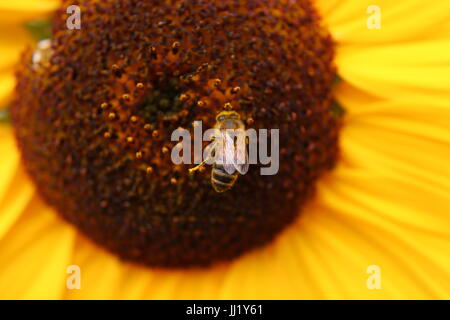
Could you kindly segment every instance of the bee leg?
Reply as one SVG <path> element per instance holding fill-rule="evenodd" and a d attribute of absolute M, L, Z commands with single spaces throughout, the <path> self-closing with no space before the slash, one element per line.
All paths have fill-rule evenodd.
<path fill-rule="evenodd" d="M 192 174 L 196 171 L 200 170 L 211 158 L 212 157 L 211 153 L 211 149 L 212 149 L 217 145 L 218 141 L 216 141 L 216 137 L 214 136 L 211 138 L 212 144 L 208 145 L 205 150 L 205 153 L 208 154 L 204 161 L 202 162 L 198 165 L 190 169 L 189 168 L 189 173 Z"/>
<path fill-rule="evenodd" d="M 202 163 L 201 163 L 198 165 L 194 167 L 189 169 L 189 173 L 192 174 L 196 171 L 200 170 L 205 164 L 208 160 L 210 158 L 205 159 Z"/>

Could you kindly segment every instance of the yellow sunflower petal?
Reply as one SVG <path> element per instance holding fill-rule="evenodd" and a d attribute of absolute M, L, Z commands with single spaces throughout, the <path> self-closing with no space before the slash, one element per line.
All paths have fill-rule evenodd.
<path fill-rule="evenodd" d="M 8 28 L 8 33 L 0 33 L 0 72 L 10 71 L 19 58 L 20 53 L 24 48 L 28 44 L 34 41 L 24 27 L 18 25 L 14 27 Z"/>
<path fill-rule="evenodd" d="M 306 275 L 302 276 L 299 272 L 304 266 L 298 259 L 297 248 L 292 248 L 291 238 L 284 236 L 265 249 L 258 250 L 245 256 L 233 263 L 220 265 L 209 269 L 187 270 L 165 270 L 151 269 L 121 262 L 117 258 L 94 245 L 82 237 L 77 237 L 77 243 L 71 263 L 80 266 L 82 278 L 80 290 L 65 290 L 65 299 L 96 299 L 101 298 L 136 299 L 220 299 L 243 298 L 293 298 L 301 296 L 310 298 L 316 295 L 318 289 L 314 287 L 308 289 L 311 283 Z M 292 282 L 293 277 L 298 280 Z"/>
<path fill-rule="evenodd" d="M 30 44 L 34 41 L 25 29 L 21 25 L 5 26 L 0 23 L 0 29 L 7 30 L 7 32 L 0 32 L 0 108 L 5 107 L 9 101 L 15 84 L 14 71 L 15 66 L 20 56 L 21 51 L 25 48 L 27 44 Z"/>
<path fill-rule="evenodd" d="M 450 16 L 450 2 L 446 1 L 406 0 L 393 1 L 389 0 L 347 0 L 341 1 L 317 0 L 316 4 L 326 24 L 329 28 L 335 40 L 341 44 L 351 43 L 355 44 L 380 43 L 385 43 L 397 41 L 413 40 L 433 36 L 441 36 L 445 35 L 442 31 L 442 24 L 447 23 Z M 369 29 L 367 25 L 367 21 L 373 14 L 373 12 L 367 9 L 375 4 L 379 9 L 381 14 L 381 22 L 380 29 Z"/>
<path fill-rule="evenodd" d="M 67 276 L 66 272 L 73 249 L 75 232 L 73 228 L 64 223 L 47 207 L 35 196 L 28 204 L 22 215 L 0 242 L 0 289 L 0 298 L 17 299 L 58 299 L 62 297 Z"/>
<path fill-rule="evenodd" d="M 39 1 L 25 0 L 0 2 L 0 108 L 4 107 L 9 101 L 15 82 L 13 73 L 15 65 L 20 56 L 20 52 L 24 49 L 27 44 L 31 44 L 35 41 L 24 26 L 24 22 L 42 19 L 48 17 L 57 6 L 60 1 L 48 0 Z"/>
<path fill-rule="evenodd" d="M 64 293 L 64 297 L 68 299 L 115 299 L 121 294 L 120 290 L 120 283 L 126 280 L 126 276 L 122 271 L 120 262 L 118 258 L 108 253 L 102 249 L 89 242 L 82 236 L 78 234 L 76 237 L 76 244 L 68 262 L 71 265 L 76 265 L 80 267 L 81 276 L 80 289 L 65 289 Z"/>
<path fill-rule="evenodd" d="M 7 125 L 0 125 L 0 154 L 2 155 L 0 169 L 0 227 L 0 289 L 0 298 L 60 298 L 66 276 L 64 268 L 68 261 L 68 256 L 72 249 L 73 230 L 69 227 L 64 225 L 40 200 L 36 198 L 33 185 L 29 180 L 19 162 L 19 156 L 12 133 L 11 127 Z"/>
<path fill-rule="evenodd" d="M 320 269 L 314 260 L 314 250 L 309 246 L 304 234 L 299 234 L 295 228 L 290 228 L 268 246 L 247 254 L 233 262 L 219 265 L 209 269 L 201 270 L 175 271 L 149 271 L 148 286 L 146 291 L 142 297 L 149 299 L 260 299 L 291 299 L 302 298 L 309 299 L 323 296 L 320 284 L 311 280 L 312 274 Z M 302 241 L 293 241 L 301 237 Z M 305 259 L 306 255 L 310 259 Z"/>
<path fill-rule="evenodd" d="M 0 177 L 2 177 L 0 181 L 0 240 L 20 216 L 33 195 L 34 189 L 32 185 L 26 177 L 20 165 L 19 157 L 10 126 L 0 124 L 0 153 L 2 156 L 0 168 Z"/>
<path fill-rule="evenodd" d="M 48 16 L 51 12 L 57 8 L 60 2 L 57 0 L 18 0 L 14 1 L 3 1 L 0 4 L 0 20 L 2 24 L 7 24 L 24 22 L 29 20 L 42 18 Z"/>
<path fill-rule="evenodd" d="M 338 48 L 337 63 L 340 76 L 356 87 L 373 95 L 383 98 L 399 98 L 403 97 L 422 101 L 425 106 L 430 103 L 442 103 L 450 99 L 450 83 L 449 79 L 450 69 L 450 55 L 446 54 L 450 49 L 450 39 L 388 45 L 381 47 L 359 47 L 351 46 Z"/>
<path fill-rule="evenodd" d="M 13 74 L 11 73 L 5 73 L 2 75 L 0 75 L 0 109 L 7 107 L 7 106 L 11 99 L 13 90 L 15 85 L 15 78 Z"/>
<path fill-rule="evenodd" d="M 372 174 L 362 171 L 358 174 L 353 170 L 338 169 L 334 176 L 327 181 L 327 185 L 319 185 L 319 199 L 310 207 L 303 221 L 304 226 L 316 246 L 316 250 L 322 254 L 330 268 L 327 281 L 322 283 L 322 289 L 327 298 L 360 298 L 394 299 L 433 298 L 448 299 L 449 295 L 450 273 L 447 267 L 450 255 L 448 235 L 449 230 L 433 231 L 433 218 L 423 220 L 424 228 L 412 227 L 407 220 L 416 220 L 420 213 L 421 201 L 413 201 L 415 196 L 427 188 L 413 187 L 399 180 L 393 179 L 388 175 Z M 373 264 L 381 269 L 381 288 L 373 290 L 366 286 L 369 275 L 366 270 Z M 436 197 L 428 201 L 439 200 L 448 207 L 448 201 L 444 198 Z M 339 292 L 333 293 L 332 288 L 342 288 Z M 431 216 L 434 212 L 430 210 L 426 213 Z M 406 223 L 397 223 L 401 219 Z M 388 193 L 392 198 L 387 197 Z"/>
<path fill-rule="evenodd" d="M 422 276 L 428 270 L 433 270 L 434 263 L 424 262 L 427 258 L 425 251 L 418 254 L 414 244 L 405 244 L 398 238 L 405 236 L 411 237 L 413 234 L 402 233 L 399 237 L 397 231 L 385 231 L 383 226 L 375 226 L 352 219 L 345 220 L 338 215 L 341 210 L 351 211 L 358 215 L 371 213 L 358 206 L 345 207 L 340 195 L 332 197 L 324 194 L 319 206 L 312 207 L 311 211 L 319 212 L 323 214 L 303 220 L 308 227 L 306 232 L 314 239 L 315 257 L 309 261 L 322 266 L 320 270 L 312 269 L 315 282 L 318 276 L 323 295 L 318 298 L 335 299 L 395 299 L 448 297 L 444 286 L 434 287 L 437 283 L 436 278 L 430 275 Z M 381 272 L 380 289 L 372 289 L 366 285 L 370 275 L 367 271 L 373 266 L 379 267 Z M 420 268 L 409 266 L 418 259 L 421 263 Z M 339 201 L 337 205 L 331 202 Z M 442 271 L 437 275 L 442 276 Z M 391 245 L 392 240 L 395 244 Z"/>
<path fill-rule="evenodd" d="M 213 290 L 213 286 L 218 282 L 214 276 L 221 272 L 216 269 L 211 270 L 193 271 L 184 270 L 180 271 L 161 270 L 142 267 L 133 264 L 122 262 L 115 256 L 98 247 L 82 236 L 78 235 L 71 263 L 79 266 L 81 271 L 81 289 L 66 289 L 64 298 L 69 299 L 165 299 L 173 299 L 185 297 L 201 297 L 206 298 L 217 295 L 217 289 Z"/>
<path fill-rule="evenodd" d="M 5 124 L 0 124 L 0 153 L 2 156 L 0 159 L 0 177 L 1 175 L 0 184 L 0 201 L 4 200 L 5 196 L 16 170 L 19 165 L 19 154 L 14 139 L 12 130 L 10 126 Z"/>
<path fill-rule="evenodd" d="M 376 189 L 371 183 L 366 188 L 367 192 L 378 191 L 378 196 L 384 200 L 379 202 L 386 208 L 387 214 L 379 213 L 386 219 L 396 220 L 399 224 L 403 223 L 425 231 L 449 232 L 448 224 L 450 204 L 450 171 L 447 164 L 450 157 L 450 145 L 446 142 L 434 139 L 433 132 L 420 136 L 409 135 L 402 132 L 400 126 L 393 129 L 387 125 L 375 125 L 363 120 L 361 124 L 351 126 L 345 133 L 352 136 L 342 142 L 346 148 L 346 160 L 354 167 L 361 168 L 365 171 L 389 177 L 398 188 L 393 190 L 387 187 L 385 191 Z M 410 203 L 402 210 L 396 210 L 398 203 Z M 389 141 L 381 146 L 380 141 Z M 364 185 L 354 183 L 360 188 Z M 444 131 L 447 129 L 442 128 L 437 130 Z M 362 158 L 367 159 L 362 163 Z M 387 183 L 389 178 L 384 179 Z"/>
<path fill-rule="evenodd" d="M 324 282 L 322 289 L 331 298 L 450 298 L 450 272 L 448 268 L 450 261 L 450 227 L 448 223 L 450 208 L 450 169 L 447 164 L 450 157 L 450 108 L 446 105 L 433 104 L 421 105 L 419 101 L 380 101 L 361 106 L 362 96 L 356 98 L 340 93 L 340 100 L 349 112 L 342 136 L 343 158 L 338 168 L 320 183 L 317 199 L 307 208 L 306 213 L 300 220 L 299 233 L 311 234 L 310 241 L 316 245 L 317 252 L 321 252 L 333 266 L 329 272 L 333 280 Z M 367 288 L 365 281 L 369 275 L 365 270 L 371 265 L 378 265 L 382 272 L 382 290 L 371 290 Z M 341 288 L 340 293 L 332 294 L 332 288 Z"/>

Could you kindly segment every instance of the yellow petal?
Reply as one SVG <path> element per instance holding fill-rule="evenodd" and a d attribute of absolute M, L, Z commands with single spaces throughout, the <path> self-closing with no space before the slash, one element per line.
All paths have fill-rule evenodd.
<path fill-rule="evenodd" d="M 417 42 L 411 43 L 401 43 L 383 46 L 367 47 L 348 46 L 339 48 L 337 58 L 338 71 L 341 77 L 348 81 L 353 86 L 361 90 L 382 98 L 405 98 L 422 101 L 425 105 L 429 103 L 442 103 L 450 99 L 450 83 L 449 79 L 450 69 L 450 55 L 446 54 L 450 49 L 450 39 L 445 40 Z"/>
<path fill-rule="evenodd" d="M 15 78 L 12 72 L 10 73 L 5 73 L 1 75 L 0 76 L 0 109 L 3 108 L 7 107 L 8 103 L 10 102 L 15 84 Z"/>
<path fill-rule="evenodd" d="M 0 4 L 0 20 L 2 24 L 22 23 L 29 20 L 38 19 L 49 16 L 53 10 L 57 8 L 60 3 L 58 0 L 16 0 L 14 1 L 3 1 Z"/>
<path fill-rule="evenodd" d="M 0 32 L 0 72 L 11 71 L 14 64 L 18 61 L 20 53 L 24 49 L 26 45 L 34 42 L 34 41 L 29 34 L 23 27 L 18 25 L 18 26 L 8 28 L 8 32 Z"/>
<path fill-rule="evenodd" d="M 316 4 L 326 24 L 329 28 L 335 40 L 341 44 L 353 44 L 384 43 L 400 41 L 422 39 L 426 37 L 444 36 L 449 34 L 442 33 L 442 25 L 448 23 L 450 15 L 450 1 L 438 1 L 432 2 L 424 0 L 400 0 L 396 1 L 386 0 L 345 0 L 341 1 L 317 0 Z M 368 19 L 373 15 L 374 11 L 368 11 L 368 7 L 375 5 L 380 9 L 381 17 L 381 29 L 369 29 L 367 24 Z"/>
<path fill-rule="evenodd" d="M 19 165 L 19 154 L 15 142 L 12 130 L 10 126 L 5 124 L 0 124 L 0 154 L 2 155 L 0 158 L 0 201 L 3 201 L 6 193 Z"/>
<path fill-rule="evenodd" d="M 427 231 L 444 232 L 449 231 L 448 226 L 450 203 L 450 171 L 447 164 L 450 157 L 450 147 L 449 143 L 430 138 L 432 134 L 405 134 L 400 127 L 393 130 L 389 125 L 374 125 L 367 121 L 363 121 L 359 124 L 353 124 L 344 132 L 343 145 L 345 149 L 345 161 L 354 169 L 380 176 L 387 189 L 382 189 L 382 185 L 374 186 L 375 182 L 366 186 L 362 183 L 353 183 L 360 188 L 365 187 L 366 192 L 376 192 L 387 213 L 385 217 L 410 226 Z M 396 210 L 399 203 L 409 204 L 401 210 Z M 396 189 L 392 189 L 385 185 L 388 183 L 397 185 Z M 436 129 L 443 132 L 447 129 Z M 384 217 L 384 212 L 378 213 Z"/>
<path fill-rule="evenodd" d="M 20 216 L 34 193 L 34 189 L 32 185 L 28 180 L 19 162 L 19 158 L 12 132 L 11 127 L 6 125 L 0 125 L 0 153 L 2 156 L 0 166 L 0 175 L 2 178 L 0 181 L 0 240 L 16 221 Z"/>
<path fill-rule="evenodd" d="M 0 35 L 0 108 L 2 108 L 9 103 L 15 83 L 14 71 L 16 64 L 20 58 L 20 54 L 26 46 L 33 43 L 34 41 L 25 29 L 21 25 L 7 26 L 0 24 Z"/>
<path fill-rule="evenodd" d="M 0 125 L 0 151 L 1 157 L 0 174 L 1 178 L 0 183 L 0 266 L 0 298 L 6 299 L 17 298 L 60 298 L 65 284 L 65 266 L 72 248 L 73 231 L 59 220 L 35 195 L 34 188 L 19 163 L 19 156 L 12 133 L 11 127 L 7 125 Z"/>
<path fill-rule="evenodd" d="M 6 299 L 57 299 L 62 297 L 68 275 L 66 271 L 70 263 L 70 258 L 73 250 L 75 230 L 61 221 L 38 197 L 34 197 L 28 204 L 22 215 L 0 242 L 0 298 Z"/>
<path fill-rule="evenodd" d="M 243 298 L 290 298 L 303 297 L 308 298 L 317 297 L 320 291 L 314 282 L 309 280 L 308 273 L 304 274 L 298 271 L 305 269 L 304 264 L 299 255 L 299 248 L 292 243 L 293 229 L 266 248 L 250 253 L 232 263 L 222 264 L 209 269 L 187 270 L 163 270 L 146 268 L 127 263 L 121 262 L 114 256 L 104 251 L 82 237 L 77 237 L 77 243 L 71 263 L 80 266 L 82 277 L 81 290 L 65 290 L 65 299 L 105 299 L 109 298 L 122 299 L 220 299 Z"/>
<path fill-rule="evenodd" d="M 430 104 L 422 105 L 420 101 L 376 101 L 365 105 L 360 102 L 370 100 L 362 94 L 347 96 L 338 89 L 338 97 L 348 112 L 345 129 L 342 134 L 342 160 L 338 168 L 319 184 L 317 199 L 307 209 L 300 221 L 302 227 L 312 233 L 310 240 L 317 245 L 317 250 L 333 262 L 334 281 L 324 283 L 323 290 L 329 298 L 433 298 L 448 299 L 450 295 L 450 272 L 448 268 L 450 261 L 450 169 L 447 164 L 450 157 L 450 109 L 447 104 Z M 364 283 L 368 276 L 365 269 L 370 265 L 378 265 L 382 269 L 382 290 L 369 290 Z M 344 289 L 337 294 L 330 294 L 332 287 L 340 287 Z M 344 85 L 345 92 L 356 92 Z"/>
<path fill-rule="evenodd" d="M 333 176 L 319 187 L 318 199 L 310 208 L 304 218 L 302 226 L 311 234 L 310 238 L 324 258 L 323 264 L 328 264 L 330 268 L 327 281 L 322 283 L 322 289 L 327 298 L 352 298 L 403 299 L 422 298 L 431 299 L 435 298 L 446 299 L 450 296 L 450 274 L 447 266 L 450 261 L 449 236 L 449 229 L 434 230 L 434 218 L 430 217 L 422 221 L 424 227 L 413 227 L 419 216 L 433 216 L 433 208 L 422 215 L 421 201 L 414 201 L 422 191 L 426 191 L 426 187 L 413 186 L 386 175 L 375 173 L 357 172 L 343 168 L 337 170 Z M 366 282 L 369 276 L 366 269 L 373 264 L 381 268 L 381 290 L 372 290 L 367 287 Z M 449 209 L 448 200 L 443 197 L 435 196 L 427 201 L 440 200 L 439 204 L 444 205 Z M 339 292 L 333 293 L 332 288 L 342 288 Z M 314 280 L 321 275 L 315 274 Z M 425 192 L 424 198 L 430 194 Z M 410 218 L 415 222 L 409 223 Z"/>
<path fill-rule="evenodd" d="M 27 45 L 35 42 L 24 26 L 24 22 L 46 18 L 50 15 L 57 6 L 60 1 L 46 0 L 39 1 L 31 0 L 20 0 L 16 1 L 5 1 L 0 4 L 0 96 L 0 108 L 4 107 L 10 100 L 12 90 L 15 83 L 13 74 L 15 65 L 19 58 L 21 52 Z"/>
<path fill-rule="evenodd" d="M 71 265 L 76 265 L 80 267 L 81 275 L 81 289 L 64 289 L 64 297 L 67 299 L 114 299 L 121 294 L 119 290 L 122 281 L 126 281 L 126 276 L 122 271 L 120 262 L 118 258 L 108 253 L 87 240 L 82 236 L 78 234 L 76 237 L 76 244 L 68 262 Z"/>
<path fill-rule="evenodd" d="M 399 229 L 391 228 L 382 224 L 373 224 L 353 218 L 345 219 L 339 214 L 343 211 L 352 213 L 356 216 L 362 216 L 372 214 L 370 210 L 365 209 L 364 205 L 353 205 L 351 200 L 342 200 L 343 195 L 339 193 L 325 193 L 330 189 L 324 189 L 317 206 L 313 206 L 303 222 L 307 231 L 301 229 L 297 230 L 308 234 L 310 239 L 314 239 L 314 255 L 309 263 L 313 264 L 311 281 L 318 281 L 323 294 L 319 297 L 329 299 L 382 299 L 445 298 L 450 295 L 446 288 L 449 276 L 444 268 L 446 261 L 431 261 L 423 247 L 427 244 L 433 245 L 436 249 L 430 253 L 435 257 L 441 254 L 448 254 L 448 249 L 436 248 L 436 244 L 445 245 L 443 240 L 429 238 L 423 240 L 413 232 L 403 232 Z M 368 268 L 375 265 L 381 269 L 380 289 L 372 289 L 366 285 L 369 278 Z M 404 238 L 415 239 L 408 243 Z M 431 274 L 426 273 L 431 270 Z"/>
<path fill-rule="evenodd" d="M 82 236 L 78 234 L 73 256 L 70 260 L 72 264 L 80 266 L 81 272 L 81 290 L 65 290 L 64 299 L 173 299 L 190 297 L 205 298 L 217 296 L 218 290 L 213 288 L 217 283 L 218 277 L 222 272 L 218 269 L 195 271 L 184 270 L 178 271 L 151 269 L 120 261 L 117 257 L 97 246 Z"/>

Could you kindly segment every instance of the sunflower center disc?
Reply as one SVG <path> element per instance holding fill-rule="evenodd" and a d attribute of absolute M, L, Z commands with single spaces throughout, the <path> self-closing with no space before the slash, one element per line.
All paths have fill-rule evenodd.
<path fill-rule="evenodd" d="M 189 0 L 116 1 L 90 0 L 81 5 L 82 27 L 79 31 L 66 28 L 65 2 L 55 18 L 50 59 L 33 67 L 31 49 L 25 53 L 19 69 L 16 97 L 11 107 L 11 116 L 25 166 L 44 200 L 58 211 L 61 216 L 98 244 L 125 259 L 150 266 L 171 267 L 207 266 L 215 262 L 230 260 L 249 250 L 268 243 L 298 216 L 301 207 L 313 192 L 316 181 L 323 172 L 333 167 L 337 158 L 339 120 L 331 113 L 332 97 L 331 90 L 335 75 L 333 64 L 333 41 L 320 24 L 319 18 L 309 1 L 267 0 Z M 280 166 L 277 175 L 262 176 L 257 165 L 252 165 L 248 173 L 240 176 L 230 191 L 218 193 L 211 187 L 211 166 L 190 176 L 188 170 L 193 165 L 175 165 L 171 159 L 171 132 L 180 127 L 192 130 L 192 121 L 201 120 L 204 128 L 212 128 L 224 107 L 236 111 L 247 128 L 280 130 Z"/>

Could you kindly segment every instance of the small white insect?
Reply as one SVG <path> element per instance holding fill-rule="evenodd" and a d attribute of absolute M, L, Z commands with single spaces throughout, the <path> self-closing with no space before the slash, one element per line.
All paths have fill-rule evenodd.
<path fill-rule="evenodd" d="M 32 56 L 32 58 L 33 68 L 37 68 L 43 66 L 48 65 L 52 53 L 51 46 L 51 41 L 50 39 L 46 39 L 38 42 L 37 47 Z"/>

